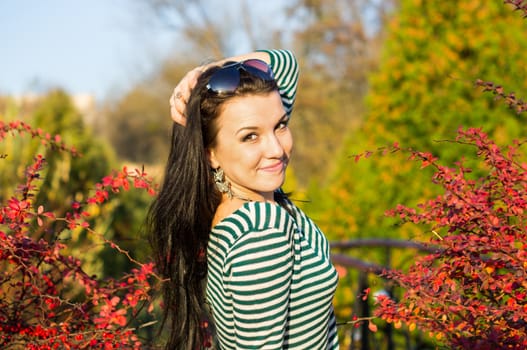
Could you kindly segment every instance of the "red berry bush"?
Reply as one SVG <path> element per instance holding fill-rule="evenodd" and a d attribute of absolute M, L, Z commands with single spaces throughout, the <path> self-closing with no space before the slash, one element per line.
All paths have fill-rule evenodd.
<path fill-rule="evenodd" d="M 4 203 L 0 203 L 0 349 L 113 349 L 118 348 L 135 349 L 144 348 L 137 329 L 143 325 L 134 322 L 140 312 L 152 312 L 152 299 L 156 278 L 152 263 L 141 263 L 135 260 L 124 250 L 98 233 L 91 227 L 92 211 L 86 209 L 92 206 L 100 206 L 120 192 L 136 188 L 156 193 L 151 180 L 142 170 L 129 171 L 125 168 L 104 178 L 82 202 L 74 202 L 64 216 L 58 217 L 42 205 L 35 207 L 35 197 L 39 190 L 40 174 L 45 170 L 46 160 L 40 155 L 36 155 L 33 162 L 26 168 L 25 180 Z M 137 266 L 118 278 L 99 278 L 86 273 L 79 258 L 69 254 L 66 243 L 60 240 L 62 231 L 81 229 L 92 235 L 96 235 L 115 250 L 116 254 L 124 254 Z M 75 154 L 76 150 L 63 145 L 59 136 L 51 136 L 22 122 L 5 123 L 0 121 L 0 143 L 8 136 L 19 137 L 24 133 L 37 138 L 50 149 Z M 47 230 L 46 239 L 36 239 L 32 233 L 36 230 Z"/>
<path fill-rule="evenodd" d="M 415 208 L 400 205 L 387 213 L 408 223 L 419 225 L 428 229 L 435 252 L 417 259 L 407 272 L 389 271 L 384 275 L 402 288 L 403 296 L 399 302 L 388 296 L 377 296 L 375 314 L 397 328 L 405 324 L 409 330 L 420 329 L 436 339 L 438 345 L 448 349 L 492 350 L 527 349 L 527 166 L 525 154 L 520 152 L 524 142 L 513 141 L 509 147 L 501 148 L 477 127 L 458 131 L 457 143 L 472 146 L 477 156 L 474 168 L 469 168 L 464 161 L 459 161 L 454 168 L 441 165 L 431 154 L 410 151 L 411 158 L 422 162 L 423 167 L 434 166 L 436 171 L 432 181 L 442 188 L 442 194 Z M 491 93 L 519 115 L 527 111 L 527 103 L 511 92 L 507 93 L 503 86 L 477 79 L 475 85 Z M 503 0 L 508 4 L 527 17 L 527 2 L 523 0 Z M 402 150 L 396 145 L 393 150 L 398 151 Z"/>
<path fill-rule="evenodd" d="M 443 188 L 442 194 L 413 209 L 402 205 L 387 213 L 410 223 L 422 225 L 428 229 L 435 252 L 417 259 L 407 272 L 389 272 L 385 274 L 405 291 L 399 303 L 388 296 L 378 296 L 375 314 L 396 327 L 406 324 L 410 330 L 416 328 L 426 331 L 448 349 L 527 349 L 527 165 L 519 152 L 522 143 L 516 142 L 502 151 L 481 129 L 471 128 L 466 130 L 459 130 L 456 142 L 473 147 L 479 160 L 477 168 L 470 170 L 461 160 L 454 169 L 441 165 L 432 155 L 418 152 L 411 152 L 411 158 L 421 161 L 423 166 L 434 166 L 436 171 L 432 181 Z"/>

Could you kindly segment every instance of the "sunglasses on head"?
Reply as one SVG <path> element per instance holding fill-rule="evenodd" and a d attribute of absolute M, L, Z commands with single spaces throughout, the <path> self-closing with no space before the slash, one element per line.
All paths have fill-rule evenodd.
<path fill-rule="evenodd" d="M 266 81 L 270 81 L 274 80 L 274 75 L 271 69 L 267 63 L 258 59 L 249 59 L 244 61 L 232 63 L 221 68 L 212 74 L 207 85 L 207 90 L 217 93 L 232 93 L 238 88 L 240 81 L 240 70 L 243 70 L 254 76 Z"/>

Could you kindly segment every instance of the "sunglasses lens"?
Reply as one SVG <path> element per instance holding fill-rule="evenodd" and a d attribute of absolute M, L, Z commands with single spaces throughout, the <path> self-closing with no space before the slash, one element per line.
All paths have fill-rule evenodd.
<path fill-rule="evenodd" d="M 237 67 L 228 67 L 219 70 L 212 75 L 207 86 L 208 89 L 218 93 L 232 92 L 235 91 L 239 84 L 240 78 L 240 74 Z"/>
<path fill-rule="evenodd" d="M 239 70 L 242 69 L 254 76 L 266 81 L 270 81 L 274 79 L 273 73 L 269 66 L 266 62 L 256 59 L 252 59 L 241 62 L 238 62 L 225 66 L 214 73 L 211 77 L 207 86 L 208 89 L 216 93 L 230 93 L 236 90 L 240 82 L 240 74 Z"/>
<path fill-rule="evenodd" d="M 243 65 L 245 69 L 249 70 L 252 74 L 256 74 L 257 76 L 266 80 L 271 80 L 274 78 L 273 73 L 268 64 L 265 62 L 261 60 L 257 59 L 250 59 L 243 62 Z M 265 74 L 260 74 L 263 73 Z"/>

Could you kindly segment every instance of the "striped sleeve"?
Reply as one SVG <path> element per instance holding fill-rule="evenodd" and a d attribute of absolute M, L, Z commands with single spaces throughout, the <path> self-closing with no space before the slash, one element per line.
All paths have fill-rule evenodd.
<path fill-rule="evenodd" d="M 292 111 L 296 96 L 297 87 L 298 83 L 299 71 L 298 63 L 292 51 L 286 50 L 260 50 L 268 53 L 270 56 L 270 65 L 273 71 L 277 83 L 284 107 L 288 115 L 290 115 Z"/>

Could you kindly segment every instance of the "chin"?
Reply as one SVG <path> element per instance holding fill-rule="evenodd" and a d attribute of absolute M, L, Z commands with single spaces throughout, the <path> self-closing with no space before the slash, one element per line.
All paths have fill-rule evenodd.
<path fill-rule="evenodd" d="M 280 188 L 284 183 L 285 181 L 285 177 L 281 177 L 280 179 L 269 180 L 257 187 L 253 187 L 257 192 L 264 193 L 269 193 L 274 192 Z"/>
<path fill-rule="evenodd" d="M 282 186 L 284 182 L 283 181 L 281 182 L 275 186 L 274 186 L 271 188 L 269 188 L 269 192 L 274 192 L 280 189 Z"/>

